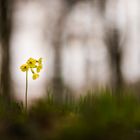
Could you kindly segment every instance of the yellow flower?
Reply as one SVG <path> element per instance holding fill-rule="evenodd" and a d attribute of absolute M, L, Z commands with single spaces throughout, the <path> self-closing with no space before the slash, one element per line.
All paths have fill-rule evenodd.
<path fill-rule="evenodd" d="M 30 69 L 33 75 L 32 77 L 34 81 L 36 79 L 39 77 L 39 74 L 37 74 L 38 73 L 40 72 L 40 71 L 43 67 L 42 62 L 42 58 L 40 58 L 37 60 L 33 58 L 29 58 L 26 63 L 21 66 L 20 69 L 24 72 L 29 70 Z M 36 72 L 37 72 L 36 74 L 35 71 L 34 70 L 36 70 Z"/>
<path fill-rule="evenodd" d="M 38 58 L 40 59 L 36 62 L 38 62 L 38 66 L 36 66 L 36 70 L 38 74 L 39 73 L 43 66 L 42 65 L 42 58 Z"/>
<path fill-rule="evenodd" d="M 28 64 L 24 64 L 20 66 L 21 71 L 26 72 L 24 71 L 28 71 L 29 67 Z"/>
<path fill-rule="evenodd" d="M 32 77 L 34 81 L 35 80 L 39 77 L 39 74 L 34 73 Z"/>
<path fill-rule="evenodd" d="M 39 73 L 43 66 L 41 65 L 43 64 L 39 64 L 37 67 L 37 69 L 36 69 L 38 73 Z"/>
<path fill-rule="evenodd" d="M 27 62 L 27 64 L 28 64 L 30 68 L 35 68 L 36 66 L 36 59 L 32 58 L 29 58 Z"/>
<path fill-rule="evenodd" d="M 42 64 L 42 58 L 39 58 L 38 62 L 41 66 Z"/>

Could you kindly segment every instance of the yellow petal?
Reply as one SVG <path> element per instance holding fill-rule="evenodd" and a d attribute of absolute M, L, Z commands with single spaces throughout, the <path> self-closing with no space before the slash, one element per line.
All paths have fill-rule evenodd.
<path fill-rule="evenodd" d="M 42 64 L 42 58 L 39 58 L 38 63 L 41 64 Z"/>
<path fill-rule="evenodd" d="M 37 69 L 36 69 L 38 73 L 39 73 L 43 66 L 41 65 L 43 64 L 39 64 L 37 67 Z"/>
<path fill-rule="evenodd" d="M 36 59 L 32 58 L 29 58 L 27 62 L 27 64 L 28 64 L 30 68 L 35 68 L 36 64 Z"/>
<path fill-rule="evenodd" d="M 41 69 L 40 69 L 38 66 L 36 70 L 37 72 L 38 73 L 39 73 Z"/>
<path fill-rule="evenodd" d="M 34 81 L 35 80 L 39 77 L 39 74 L 34 73 L 32 77 Z"/>
<path fill-rule="evenodd" d="M 21 71 L 26 72 L 24 71 L 28 71 L 29 67 L 27 64 L 24 64 L 20 66 Z"/>

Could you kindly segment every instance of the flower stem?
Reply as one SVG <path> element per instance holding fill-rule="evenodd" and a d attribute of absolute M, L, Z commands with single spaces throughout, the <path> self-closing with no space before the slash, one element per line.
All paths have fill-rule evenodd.
<path fill-rule="evenodd" d="M 28 86 L 28 71 L 26 71 L 26 85 L 25 98 L 25 110 L 27 113 L 27 98 Z"/>

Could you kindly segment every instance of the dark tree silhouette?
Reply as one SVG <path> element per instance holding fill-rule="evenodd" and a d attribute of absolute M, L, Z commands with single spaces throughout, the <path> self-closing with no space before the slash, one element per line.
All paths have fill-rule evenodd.
<path fill-rule="evenodd" d="M 10 81 L 11 83 L 10 74 L 9 68 L 10 66 L 10 44 L 11 28 L 12 23 L 11 21 L 12 17 L 11 13 L 12 15 L 12 8 L 13 0 L 0 0 L 0 32 L 1 30 L 0 39 L 2 47 L 2 53 L 1 51 L 2 59 L 1 70 L 1 74 L 0 78 L 1 78 L 0 82 L 1 86 L 1 93 L 3 96 L 5 98 L 9 100 L 10 98 Z"/>
<path fill-rule="evenodd" d="M 106 37 L 106 41 L 108 48 L 108 49 L 110 56 L 110 62 L 112 70 L 112 85 L 113 89 L 115 89 L 117 91 L 121 89 L 123 85 L 123 78 L 121 69 L 122 57 L 122 52 L 120 48 L 120 38 L 119 31 L 117 29 L 113 28 L 113 29 L 109 31 Z"/>
<path fill-rule="evenodd" d="M 63 0 L 63 5 L 64 3 L 63 9 L 61 13 L 61 15 L 58 20 L 56 29 L 54 33 L 53 43 L 54 47 L 54 52 L 55 50 L 54 55 L 55 56 L 54 63 L 54 73 L 53 82 L 52 80 L 53 85 L 54 95 L 57 101 L 62 101 L 63 97 L 64 89 L 65 86 L 63 82 L 61 70 L 62 70 L 61 60 L 62 44 L 62 37 L 65 24 L 66 20 L 67 17 L 69 13 L 72 9 L 72 8 L 76 3 L 80 1 L 81 0 Z"/>
<path fill-rule="evenodd" d="M 105 43 L 106 43 L 109 54 L 110 62 L 110 66 L 112 70 L 112 75 L 111 86 L 117 93 L 121 88 L 122 90 L 123 84 L 123 78 L 121 69 L 122 57 L 122 53 L 120 41 L 120 33 L 116 26 L 117 25 L 111 25 L 110 27 L 107 25 L 105 33 L 106 33 L 105 36 Z M 106 6 L 106 5 L 108 1 L 109 0 L 95 0 L 95 2 L 97 5 L 99 9 L 99 11 L 102 17 L 105 18 L 105 11 L 107 7 Z"/>

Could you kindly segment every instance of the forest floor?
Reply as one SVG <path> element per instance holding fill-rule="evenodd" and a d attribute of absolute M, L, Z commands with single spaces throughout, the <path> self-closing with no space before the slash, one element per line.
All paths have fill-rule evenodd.
<path fill-rule="evenodd" d="M 68 98 L 60 102 L 56 102 L 52 94 L 47 94 L 44 98 L 37 101 L 30 107 L 28 111 L 25 110 L 22 104 L 16 101 L 12 101 L 8 104 L 1 96 L 0 101 L 0 139 L 3 140 L 140 140 L 140 101 L 135 94 L 128 93 L 123 92 L 118 96 L 113 94 L 109 91 L 105 91 L 101 94 L 89 92 L 85 95 L 81 96 L 77 99 L 72 98 Z"/>

